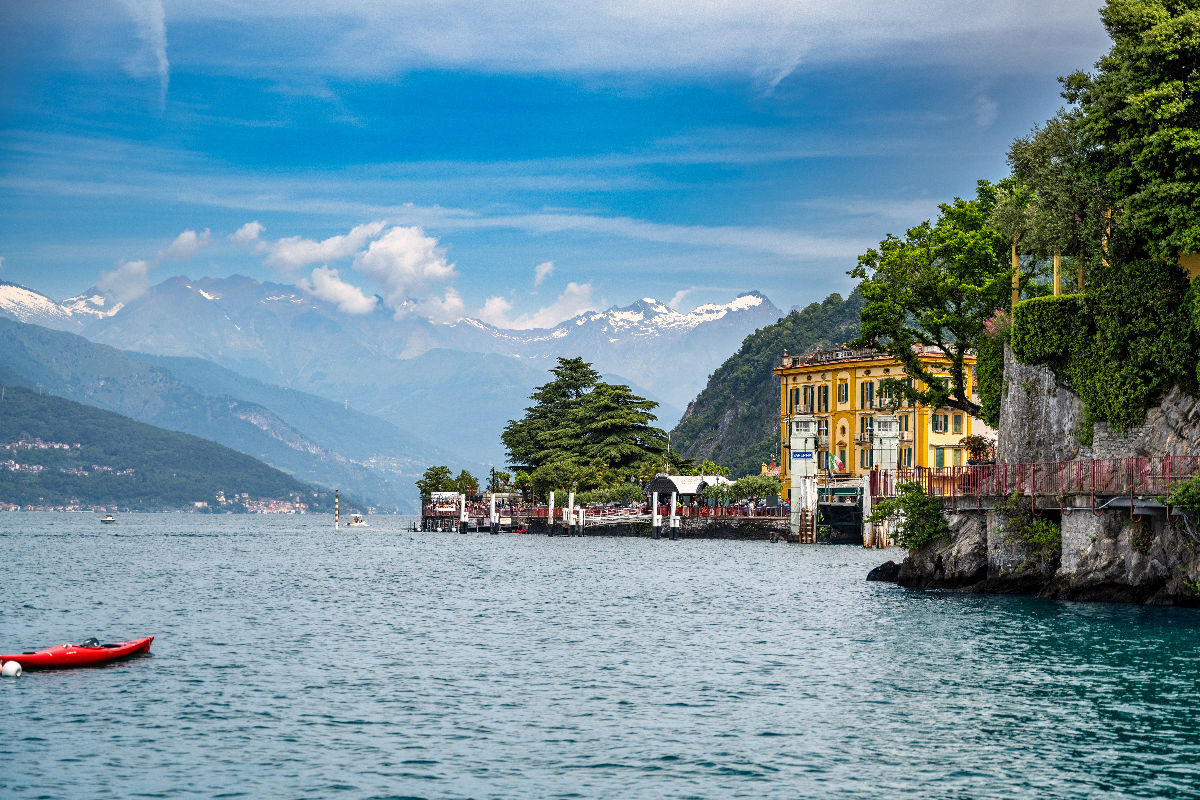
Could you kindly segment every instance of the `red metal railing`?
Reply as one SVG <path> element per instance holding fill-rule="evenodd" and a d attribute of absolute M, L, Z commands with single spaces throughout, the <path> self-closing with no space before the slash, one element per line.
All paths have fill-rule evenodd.
<path fill-rule="evenodd" d="M 898 483 L 916 481 L 928 494 L 950 499 L 955 506 L 958 500 L 979 500 L 1017 493 L 1021 495 L 1064 498 L 1074 495 L 1090 496 L 1094 508 L 1094 497 L 1123 496 L 1156 498 L 1167 496 L 1171 484 L 1200 474 L 1200 455 L 1185 455 L 1006 464 L 994 464 L 939 468 L 907 468 L 891 471 L 875 471 L 871 477 L 872 497 L 894 497 Z"/>

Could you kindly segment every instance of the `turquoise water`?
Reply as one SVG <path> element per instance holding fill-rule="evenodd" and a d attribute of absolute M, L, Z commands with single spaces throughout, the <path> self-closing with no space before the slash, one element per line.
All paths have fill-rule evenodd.
<path fill-rule="evenodd" d="M 97 636 L 107 641 L 156 634 L 152 655 L 101 669 L 33 673 L 0 682 L 0 797 L 63 797 L 802 797 L 823 798 L 1200 797 L 1200 616 L 1198 612 L 916 592 L 863 581 L 866 571 L 898 551 L 759 543 L 409 533 L 403 519 L 371 519 L 371 527 L 334 532 L 326 519 L 141 515 L 104 527 L 92 515 L 0 513 L 0 653 Z"/>

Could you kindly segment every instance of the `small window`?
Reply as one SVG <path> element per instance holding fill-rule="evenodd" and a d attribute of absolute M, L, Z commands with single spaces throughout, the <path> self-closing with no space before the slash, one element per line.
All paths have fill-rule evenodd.
<path fill-rule="evenodd" d="M 940 468 L 945 467 L 945 448 L 935 448 L 935 467 Z"/>
<path fill-rule="evenodd" d="M 962 466 L 962 449 L 955 448 L 952 452 L 953 456 L 953 466 L 957 467 Z"/>
<path fill-rule="evenodd" d="M 912 467 L 913 463 L 913 448 L 905 448 L 903 452 L 903 466 L 908 467 Z"/>
<path fill-rule="evenodd" d="M 863 468 L 869 468 L 873 467 L 873 450 L 869 449 L 863 449 L 861 452 L 861 458 L 860 463 Z"/>
<path fill-rule="evenodd" d="M 837 402 L 840 404 L 844 404 L 848 402 L 848 382 L 841 382 L 838 386 L 838 391 Z"/>
<path fill-rule="evenodd" d="M 961 414 L 955 414 L 953 417 L 953 433 L 958 434 L 962 434 L 963 430 L 963 418 Z"/>

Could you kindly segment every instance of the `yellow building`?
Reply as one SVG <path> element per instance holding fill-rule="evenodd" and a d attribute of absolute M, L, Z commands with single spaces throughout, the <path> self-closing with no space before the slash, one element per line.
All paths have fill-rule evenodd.
<path fill-rule="evenodd" d="M 817 464 L 823 474 L 827 469 L 835 475 L 856 476 L 870 471 L 875 462 L 872 449 L 875 416 L 896 413 L 900 431 L 899 460 L 900 467 L 945 467 L 965 465 L 967 454 L 958 442 L 967 435 L 982 435 L 993 439 L 995 432 L 982 421 L 956 409 L 934 409 L 901 401 L 893 412 L 889 397 L 885 397 L 880 383 L 888 378 L 910 381 L 903 366 L 892 357 L 872 350 L 851 350 L 845 348 L 795 356 L 784 355 L 781 365 L 773 370 L 780 378 L 780 449 L 781 479 L 785 486 L 789 484 L 790 459 L 788 451 L 787 419 L 794 414 L 812 414 L 817 420 Z M 949 361 L 937 348 L 926 348 L 919 356 L 924 367 L 933 375 L 949 377 Z M 969 395 L 978 402 L 974 373 L 975 357 L 967 356 L 965 363 L 968 369 Z"/>

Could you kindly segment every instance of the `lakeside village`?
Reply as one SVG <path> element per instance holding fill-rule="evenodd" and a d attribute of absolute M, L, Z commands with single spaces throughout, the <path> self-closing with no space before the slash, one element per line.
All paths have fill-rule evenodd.
<path fill-rule="evenodd" d="M 482 493 L 474 476 L 464 470 L 454 479 L 448 467 L 431 467 L 418 485 L 423 494 L 421 530 L 493 531 L 756 539 L 888 545 L 890 541 L 864 525 L 872 494 L 878 496 L 883 474 L 903 474 L 914 479 L 944 469 L 994 462 L 996 431 L 978 417 L 947 407 L 938 408 L 911 399 L 912 393 L 926 389 L 922 381 L 909 376 L 904 364 L 884 351 L 844 346 L 829 350 L 820 349 L 803 356 L 784 355 L 773 371 L 779 382 L 779 460 L 762 464 L 759 473 L 730 481 L 729 470 L 708 461 L 698 464 L 665 450 L 655 455 L 664 469 L 655 471 L 644 464 L 617 487 L 581 489 L 577 472 L 569 482 L 549 469 L 495 473 Z M 949 358 L 937 347 L 915 349 L 921 371 L 948 387 L 951 379 Z M 979 401 L 974 354 L 964 355 L 970 397 Z M 582 365 L 578 360 L 560 359 L 556 380 Z M 532 399 L 554 395 L 554 382 L 535 390 Z M 811 478 L 814 502 L 804 504 L 800 496 Z M 543 408 L 533 419 L 543 421 L 554 418 Z M 624 438 L 632 442 L 637 436 L 629 430 Z"/>
<path fill-rule="evenodd" d="M 131 479 L 136 475 L 136 470 L 130 467 L 94 464 L 84 466 L 72 465 L 53 467 L 42 464 L 23 463 L 20 454 L 35 451 L 59 451 L 67 455 L 81 451 L 81 443 L 45 441 L 38 437 L 0 444 L 0 455 L 11 454 L 0 460 L 0 469 L 37 476 L 51 471 L 78 478 L 110 478 Z M 244 492 L 227 496 L 219 490 L 211 500 L 195 500 L 188 509 L 172 512 L 291 514 L 304 514 L 309 512 L 309 505 L 299 493 L 283 499 L 257 499 Z M 81 503 L 54 504 L 17 504 L 0 500 L 0 511 L 116 512 L 121 509 L 115 504 L 102 505 Z"/>

